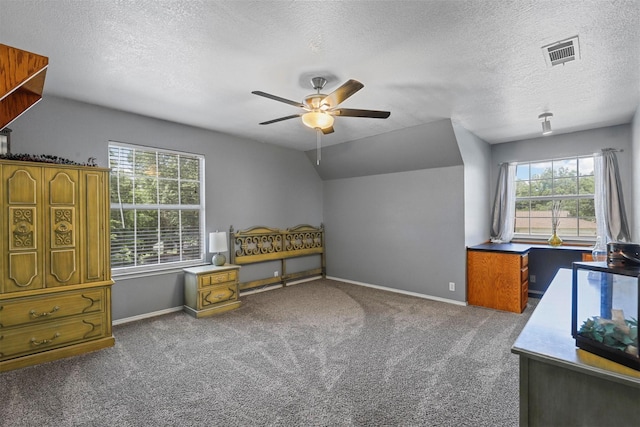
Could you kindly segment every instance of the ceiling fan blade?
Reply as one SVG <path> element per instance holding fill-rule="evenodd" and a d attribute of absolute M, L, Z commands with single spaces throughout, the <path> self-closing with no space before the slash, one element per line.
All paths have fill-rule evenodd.
<path fill-rule="evenodd" d="M 290 119 L 299 117 L 302 115 L 300 114 L 293 114 L 295 115 L 291 115 L 283 117 L 260 123 L 258 124 L 262 125 L 265 125 L 274 123 Z"/>
<path fill-rule="evenodd" d="M 331 110 L 330 114 L 337 116 L 355 117 L 376 118 L 385 119 L 390 116 L 390 112 L 386 111 L 355 109 L 342 108 L 340 109 Z"/>
<path fill-rule="evenodd" d="M 290 100 L 260 91 L 252 91 L 252 94 L 265 97 L 274 100 L 295 106 L 302 108 L 306 108 L 306 106 L 299 102 Z"/>
<path fill-rule="evenodd" d="M 322 133 L 326 135 L 334 132 L 334 129 L 332 125 L 331 127 L 327 128 L 321 129 Z"/>
<path fill-rule="evenodd" d="M 328 95 L 321 101 L 320 105 L 327 105 L 331 108 L 335 107 L 342 102 L 364 87 L 364 85 L 356 80 L 350 79 L 341 86 Z"/>

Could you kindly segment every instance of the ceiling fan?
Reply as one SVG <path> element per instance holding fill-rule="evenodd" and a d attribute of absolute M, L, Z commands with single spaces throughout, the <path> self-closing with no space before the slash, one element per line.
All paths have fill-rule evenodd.
<path fill-rule="evenodd" d="M 337 108 L 337 106 L 365 86 L 358 81 L 351 79 L 346 82 L 328 95 L 320 93 L 328 81 L 322 77 L 315 77 L 310 80 L 316 93 L 306 96 L 301 103 L 260 91 L 252 91 L 253 94 L 271 99 L 301 108 L 305 111 L 260 123 L 260 125 L 266 125 L 294 118 L 301 117 L 304 124 L 312 129 L 316 129 L 317 137 L 317 165 L 320 161 L 320 135 L 333 133 L 334 116 L 374 118 L 385 119 L 390 116 L 390 112 L 386 111 L 343 108 Z"/>

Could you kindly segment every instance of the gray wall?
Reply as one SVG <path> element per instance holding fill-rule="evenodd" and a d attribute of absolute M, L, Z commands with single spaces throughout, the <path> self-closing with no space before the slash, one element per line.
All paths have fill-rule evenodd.
<path fill-rule="evenodd" d="M 633 194 L 632 201 L 632 240 L 635 242 L 640 242 L 640 106 L 636 111 L 632 123 L 632 145 L 630 158 L 632 158 L 632 190 Z"/>
<path fill-rule="evenodd" d="M 322 148 L 322 161 L 316 169 L 323 180 L 338 179 L 443 167 L 453 166 L 462 164 L 461 156 L 454 131 L 452 122 L 449 118 L 433 122 L 331 146 Z M 316 166 L 316 150 L 309 150 L 306 155 Z"/>
<path fill-rule="evenodd" d="M 53 154 L 84 163 L 90 157 L 96 157 L 100 166 L 108 166 L 108 140 L 197 153 L 205 155 L 206 199 L 206 231 L 227 230 L 231 224 L 236 230 L 256 225 L 285 228 L 304 223 L 319 225 L 322 221 L 322 182 L 304 153 L 210 131 L 154 119 L 51 96 L 47 96 L 37 105 L 12 123 L 12 153 Z M 115 320 L 183 305 L 182 272 L 172 272 L 153 276 L 126 279 L 115 277 L 116 283 L 113 288 L 113 316 Z M 259 273 L 251 267 L 242 267 L 241 280 L 253 280 Z M 269 265 L 257 268 L 272 269 Z"/>
<path fill-rule="evenodd" d="M 491 149 L 489 144 L 475 135 L 455 123 L 454 130 L 464 165 L 464 202 L 465 246 L 472 246 L 485 242 L 489 239 L 490 211 L 489 189 L 491 165 Z"/>
<path fill-rule="evenodd" d="M 324 186 L 324 221 L 326 226 L 327 270 L 329 276 L 460 301 L 466 301 L 464 227 L 464 174 L 462 166 L 449 167 L 325 181 Z M 456 282 L 456 291 L 451 293 L 448 289 L 448 282 Z"/>

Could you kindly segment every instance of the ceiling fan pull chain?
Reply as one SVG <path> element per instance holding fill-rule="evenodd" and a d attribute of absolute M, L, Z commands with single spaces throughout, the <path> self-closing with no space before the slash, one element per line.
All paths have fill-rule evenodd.
<path fill-rule="evenodd" d="M 321 164 L 320 163 L 321 157 L 321 136 L 322 132 L 320 128 L 316 128 L 317 142 L 316 146 L 317 150 L 317 165 Z"/>

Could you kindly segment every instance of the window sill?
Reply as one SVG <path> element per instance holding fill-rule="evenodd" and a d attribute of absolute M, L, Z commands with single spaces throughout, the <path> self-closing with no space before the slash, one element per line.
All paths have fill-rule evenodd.
<path fill-rule="evenodd" d="M 206 263 L 202 261 L 197 261 L 197 262 L 181 264 L 182 265 L 168 267 L 168 266 L 145 269 L 147 270 L 137 269 L 128 271 L 116 270 L 112 270 L 112 278 L 117 281 L 118 279 L 125 280 L 171 274 L 182 273 L 184 268 L 205 265 Z"/>
<path fill-rule="evenodd" d="M 576 246 L 589 248 L 594 246 L 595 242 L 591 242 L 571 240 L 567 240 L 563 239 L 562 245 L 567 246 Z M 548 241 L 545 239 L 536 240 L 538 239 L 520 239 L 515 238 L 511 240 L 511 243 L 526 244 L 534 244 L 538 245 L 543 244 L 548 244 Z"/>

